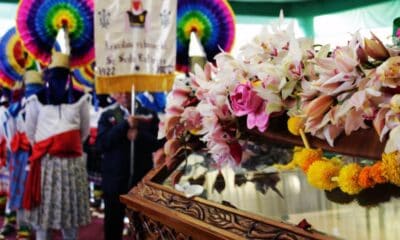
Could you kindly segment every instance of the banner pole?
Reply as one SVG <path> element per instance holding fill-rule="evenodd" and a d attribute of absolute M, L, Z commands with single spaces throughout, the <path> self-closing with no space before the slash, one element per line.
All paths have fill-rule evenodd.
<path fill-rule="evenodd" d="M 134 156 L 135 150 L 135 146 L 134 142 L 136 141 L 131 141 L 130 156 L 130 173 L 129 182 L 129 186 L 130 188 L 133 182 L 133 178 L 135 165 L 135 160 Z M 135 116 L 135 96 L 136 98 L 135 87 L 133 83 L 131 90 L 131 116 Z"/>

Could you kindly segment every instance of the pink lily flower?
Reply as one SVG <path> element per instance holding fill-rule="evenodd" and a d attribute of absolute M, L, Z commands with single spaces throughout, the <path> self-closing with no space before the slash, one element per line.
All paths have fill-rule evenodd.
<path fill-rule="evenodd" d="M 264 132 L 267 129 L 269 121 L 269 115 L 266 113 L 265 108 L 265 103 L 261 103 L 257 111 L 249 113 L 247 117 L 247 128 L 252 129 L 255 127 L 257 127 L 260 132 Z"/>
<path fill-rule="evenodd" d="M 378 37 L 371 32 L 372 38 L 370 39 L 364 38 L 365 51 L 368 55 L 369 56 L 377 60 L 379 60 L 383 61 L 390 57 L 390 55 L 388 51 L 384 45 Z"/>
<path fill-rule="evenodd" d="M 324 113 L 328 111 L 328 109 L 332 106 L 333 102 L 333 98 L 331 96 L 327 95 L 321 95 L 310 102 L 307 106 L 305 110 L 305 115 L 311 119 L 314 119 L 319 117 L 323 115 Z"/>

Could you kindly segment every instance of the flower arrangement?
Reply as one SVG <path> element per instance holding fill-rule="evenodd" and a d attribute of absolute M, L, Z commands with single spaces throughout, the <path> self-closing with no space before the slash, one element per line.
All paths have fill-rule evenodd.
<path fill-rule="evenodd" d="M 328 159 L 321 154 L 319 158 L 317 154 L 320 150 L 301 148 L 296 147 L 293 159 L 288 165 L 275 165 L 278 169 L 285 170 L 291 169 L 298 167 L 302 169 L 307 176 L 307 179 L 310 184 L 318 189 L 330 191 L 338 187 L 339 187 L 341 191 L 350 195 L 358 194 L 362 190 L 373 187 L 378 184 L 390 183 L 400 187 L 400 152 L 394 152 L 389 154 L 383 153 L 382 160 L 377 161 L 372 165 L 361 165 L 358 163 L 345 163 L 340 157 L 335 157 Z M 310 154 L 311 151 L 315 154 Z M 303 166 L 309 166 L 306 168 Z"/>
<path fill-rule="evenodd" d="M 295 147 L 292 161 L 285 165 L 275 164 L 276 167 L 281 170 L 293 169 L 297 167 L 303 170 L 307 177 L 308 182 L 313 186 L 319 189 L 330 191 L 338 187 L 343 192 L 350 195 L 358 194 L 362 190 L 374 187 L 375 185 L 389 183 L 400 186 L 400 151 L 395 151 L 382 154 L 382 159 L 376 162 L 372 165 L 361 165 L 358 163 L 345 163 L 342 158 L 337 156 L 330 158 L 325 157 L 320 149 Z M 291 117 L 288 121 L 288 127 L 290 131 L 296 133 L 301 131 L 302 125 L 297 123 L 297 117 Z"/>
<path fill-rule="evenodd" d="M 311 40 L 295 38 L 292 23 L 286 24 L 282 16 L 278 23 L 265 27 L 260 34 L 242 48 L 237 58 L 223 52 L 215 57 L 216 65 L 208 63 L 203 69 L 198 66 L 182 81 L 177 80 L 168 98 L 165 118 L 161 121 L 160 137 L 166 136 L 167 140 L 164 151 L 170 159 L 187 140 L 195 138 L 203 143 L 203 147 L 212 155 L 218 168 L 226 164 L 236 165 L 242 162 L 242 147 L 247 143 L 241 122 L 245 122 L 247 129 L 256 129 L 261 132 L 268 131 L 269 120 L 277 115 L 285 114 L 289 116 L 288 130 L 293 134 L 302 136 L 306 148 L 296 148 L 292 163 L 282 168 L 299 167 L 305 172 L 312 186 L 328 191 L 338 187 L 348 194 L 356 194 L 361 190 L 381 183 L 390 182 L 400 186 L 399 163 L 400 135 L 400 57 L 394 48 L 386 47 L 373 33 L 371 38 L 362 38 L 359 33 L 354 33 L 346 46 L 338 46 L 332 50 L 330 46 L 315 45 Z M 329 159 L 324 157 L 321 150 L 311 149 L 306 140 L 306 133 L 324 140 L 333 146 L 336 138 L 343 133 L 349 136 L 353 131 L 373 127 L 381 141 L 389 134 L 382 160 L 371 166 L 361 166 L 357 164 L 346 164 L 338 158 Z"/>

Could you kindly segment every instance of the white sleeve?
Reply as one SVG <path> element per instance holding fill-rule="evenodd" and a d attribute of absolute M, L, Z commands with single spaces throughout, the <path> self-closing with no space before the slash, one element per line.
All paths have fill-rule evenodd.
<path fill-rule="evenodd" d="M 25 126 L 26 134 L 28 138 L 32 145 L 35 141 L 35 135 L 38 121 L 39 111 L 40 109 L 38 100 L 36 96 L 37 95 L 34 95 L 28 99 L 25 106 Z"/>
<path fill-rule="evenodd" d="M 2 108 L 0 111 L 0 139 L 3 138 L 5 138 L 5 131 L 4 127 L 5 125 L 4 123 L 6 118 L 5 116 L 5 112 Z"/>
<path fill-rule="evenodd" d="M 90 114 L 91 96 L 88 94 L 82 97 L 81 101 L 83 101 L 80 105 L 80 128 L 82 141 L 85 141 L 88 136 L 89 136 L 90 130 Z"/>

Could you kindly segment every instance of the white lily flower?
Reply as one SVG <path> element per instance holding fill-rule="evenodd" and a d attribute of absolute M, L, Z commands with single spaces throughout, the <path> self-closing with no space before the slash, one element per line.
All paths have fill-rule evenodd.
<path fill-rule="evenodd" d="M 192 197 L 201 195 L 204 190 L 204 187 L 200 185 L 192 185 L 188 182 L 185 182 L 181 184 L 175 184 L 175 186 L 174 186 L 176 190 L 184 193 L 187 198 L 191 198 Z"/>

